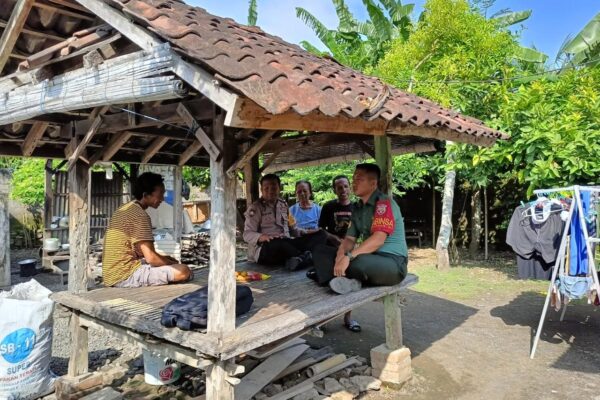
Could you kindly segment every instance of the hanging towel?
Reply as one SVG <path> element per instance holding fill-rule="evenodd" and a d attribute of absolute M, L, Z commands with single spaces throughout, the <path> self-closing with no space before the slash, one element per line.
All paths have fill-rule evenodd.
<path fill-rule="evenodd" d="M 164 307 L 161 320 L 161 324 L 167 327 L 177 327 L 183 330 L 187 330 L 202 329 L 207 327 L 208 309 L 208 286 L 181 296 L 174 299 Z M 236 285 L 236 317 L 249 311 L 254 300 L 251 290 L 248 286 L 240 285 Z"/>
<path fill-rule="evenodd" d="M 588 224 L 582 225 L 579 210 L 575 203 L 571 203 L 574 208 L 571 223 L 570 255 L 569 276 L 586 276 L 588 273 L 588 258 L 584 232 L 583 230 L 586 229 Z M 581 194 L 581 205 L 583 210 L 584 220 L 588 215 L 590 210 L 591 200 L 591 193 L 584 190 Z"/>

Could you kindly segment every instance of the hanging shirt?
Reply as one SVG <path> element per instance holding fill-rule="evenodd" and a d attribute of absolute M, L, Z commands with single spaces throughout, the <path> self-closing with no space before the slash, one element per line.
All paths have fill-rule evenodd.
<path fill-rule="evenodd" d="M 293 218 L 293 221 L 295 221 L 296 228 L 305 229 L 317 229 L 321 212 L 321 207 L 315 203 L 311 203 L 311 207 L 307 209 L 302 208 L 298 202 L 290 207 L 290 213 Z"/>

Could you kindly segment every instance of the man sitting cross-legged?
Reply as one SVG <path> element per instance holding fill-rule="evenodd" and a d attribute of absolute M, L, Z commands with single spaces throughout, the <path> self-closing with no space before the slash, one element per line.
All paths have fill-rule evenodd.
<path fill-rule="evenodd" d="M 133 194 L 136 200 L 128 203 L 119 208 L 112 216 L 105 237 L 103 251 L 103 277 L 105 286 L 128 287 L 155 286 L 187 281 L 191 278 L 192 274 L 188 266 L 181 264 L 175 259 L 158 254 L 155 249 L 150 216 L 144 211 L 149 207 L 157 208 L 164 199 L 165 189 L 162 176 L 152 173 L 144 173 L 138 177 L 134 185 Z"/>
<path fill-rule="evenodd" d="M 402 215 L 396 202 L 378 189 L 380 170 L 376 164 L 358 164 L 353 176 L 352 185 L 354 193 L 360 199 L 353 207 L 351 222 L 344 239 L 337 250 L 319 251 L 314 252 L 314 263 L 320 280 L 331 278 L 329 285 L 334 292 L 344 294 L 360 289 L 362 285 L 385 286 L 399 284 L 407 275 L 407 252 Z"/>

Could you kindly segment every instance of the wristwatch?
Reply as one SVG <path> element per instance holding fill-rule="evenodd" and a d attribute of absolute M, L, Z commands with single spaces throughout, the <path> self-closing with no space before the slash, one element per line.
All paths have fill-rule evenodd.
<path fill-rule="evenodd" d="M 355 259 L 356 257 L 352 255 L 351 251 L 346 252 L 345 254 L 349 259 L 349 261 L 351 261 Z"/>

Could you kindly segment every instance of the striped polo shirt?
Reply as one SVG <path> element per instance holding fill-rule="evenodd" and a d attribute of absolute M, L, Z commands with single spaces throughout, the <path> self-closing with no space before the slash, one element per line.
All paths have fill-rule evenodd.
<path fill-rule="evenodd" d="M 106 232 L 104 241 L 102 263 L 104 285 L 111 286 L 128 278 L 140 267 L 143 255 L 136 244 L 142 241 L 154 241 L 150 217 L 137 201 L 132 201 L 122 206 L 113 214 Z"/>

